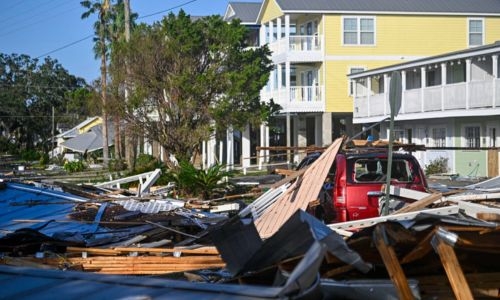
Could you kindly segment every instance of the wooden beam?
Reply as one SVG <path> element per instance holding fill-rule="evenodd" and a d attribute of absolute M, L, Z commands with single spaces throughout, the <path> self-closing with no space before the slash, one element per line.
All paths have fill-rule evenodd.
<path fill-rule="evenodd" d="M 452 246 L 445 242 L 442 236 L 442 232 L 446 232 L 443 230 L 438 230 L 438 231 L 432 241 L 432 245 L 435 250 L 439 256 L 446 273 L 451 285 L 453 291 L 457 300 L 470 300 L 474 299 L 471 291 L 463 272 Z"/>
<path fill-rule="evenodd" d="M 394 250 L 387 242 L 385 238 L 385 231 L 384 224 L 378 224 L 374 230 L 374 236 L 373 240 L 381 256 L 385 266 L 394 285 L 398 294 L 399 299 L 413 299 L 415 298 L 412 292 L 407 279 L 399 262 L 396 254 Z"/>
<path fill-rule="evenodd" d="M 405 206 L 392 214 L 397 214 L 411 212 L 421 210 L 423 209 L 429 205 L 441 199 L 443 194 L 439 193 L 434 193 L 408 205 Z"/>

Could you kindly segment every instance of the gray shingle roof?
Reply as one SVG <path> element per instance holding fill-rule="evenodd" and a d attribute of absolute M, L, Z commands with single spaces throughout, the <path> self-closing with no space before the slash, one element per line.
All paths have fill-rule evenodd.
<path fill-rule="evenodd" d="M 261 2 L 229 2 L 228 7 L 232 9 L 235 14 L 231 16 L 226 16 L 226 21 L 229 21 L 233 19 L 240 19 L 242 23 L 247 23 L 255 24 L 261 7 Z"/>
<path fill-rule="evenodd" d="M 500 14 L 500 0 L 310 0 L 306 1 L 302 0 L 275 0 L 283 11 L 317 11 L 319 12 L 333 11 L 373 12 L 384 12 L 388 13 L 393 12 L 418 13 L 437 13 L 462 14 L 466 13 L 475 14 Z"/>

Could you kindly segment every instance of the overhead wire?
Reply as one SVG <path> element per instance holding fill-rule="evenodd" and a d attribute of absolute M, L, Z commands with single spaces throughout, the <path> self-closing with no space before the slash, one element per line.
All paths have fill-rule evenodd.
<path fill-rule="evenodd" d="M 58 48 L 45 53 L 36 57 L 38 59 L 69 47 L 88 39 L 94 36 L 94 34 L 90 35 L 75 41 L 62 46 Z M 136 19 L 142 19 L 146 18 L 163 13 L 179 8 L 197 1 L 199 0 L 190 0 L 173 7 L 172 7 L 168 9 L 149 14 L 142 16 L 141 16 Z"/>

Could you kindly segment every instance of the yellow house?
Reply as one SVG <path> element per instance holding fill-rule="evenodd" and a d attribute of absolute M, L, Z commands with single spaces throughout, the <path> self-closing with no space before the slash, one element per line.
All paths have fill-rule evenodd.
<path fill-rule="evenodd" d="M 266 100 L 272 99 L 283 107 L 281 112 L 267 128 L 260 130 L 267 141 L 260 141 L 261 145 L 305 146 L 312 145 L 325 146 L 342 134 L 352 135 L 361 130 L 361 124 L 353 124 L 353 86 L 346 75 L 363 71 L 490 43 L 500 39 L 500 1 L 484 0 L 421 0 L 415 1 L 384 0 L 263 0 L 256 22 L 260 25 L 260 45 L 267 44 L 272 51 L 273 70 L 268 85 L 261 91 L 261 99 Z M 377 78 L 369 88 L 380 93 L 385 87 L 384 78 Z"/>

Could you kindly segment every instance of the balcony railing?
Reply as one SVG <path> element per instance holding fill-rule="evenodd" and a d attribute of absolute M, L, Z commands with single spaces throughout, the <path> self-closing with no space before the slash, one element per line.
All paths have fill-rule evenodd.
<path fill-rule="evenodd" d="M 298 51 L 302 52 L 315 51 L 321 51 L 322 49 L 321 36 L 317 35 L 308 35 L 304 36 L 303 35 L 299 36 L 291 36 L 287 39 L 286 38 L 282 38 L 276 41 L 269 43 L 269 47 L 271 51 L 275 54 L 291 51 Z"/>
<path fill-rule="evenodd" d="M 401 107 L 399 113 L 400 115 L 441 111 L 462 110 L 466 110 L 488 108 L 500 108 L 500 79 L 491 80 L 464 82 L 439 86 L 426 87 L 422 89 L 415 89 L 407 90 L 403 92 Z M 354 118 L 365 118 L 389 115 L 389 96 L 385 93 L 359 96 L 354 99 Z"/>
<path fill-rule="evenodd" d="M 273 91 L 266 91 L 261 93 L 261 99 L 266 100 L 272 98 L 274 102 L 278 104 L 283 108 L 282 112 L 319 112 L 324 111 L 325 107 L 324 90 L 324 86 L 293 86 L 288 89 L 284 88 L 277 89 Z"/>

